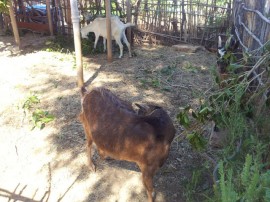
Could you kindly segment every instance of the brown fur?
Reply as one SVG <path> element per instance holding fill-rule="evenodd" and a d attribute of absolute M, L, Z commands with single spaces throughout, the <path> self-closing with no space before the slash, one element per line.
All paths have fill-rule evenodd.
<path fill-rule="evenodd" d="M 87 147 L 89 158 L 89 164 L 92 169 L 95 170 L 95 166 L 92 161 L 91 156 L 91 147 L 93 142 L 95 143 L 102 158 L 108 156 L 115 159 L 124 160 L 137 163 L 142 173 L 143 178 L 143 182 L 147 190 L 148 197 L 148 201 L 153 201 L 153 177 L 158 168 L 162 166 L 167 158 L 170 146 L 175 134 L 175 129 L 169 116 L 161 107 L 153 107 L 150 111 L 145 110 L 144 115 L 138 115 L 133 109 L 131 104 L 120 99 L 108 90 L 104 88 L 95 88 L 88 92 L 84 87 L 81 89 L 82 97 L 82 111 L 79 116 L 84 128 L 87 140 Z"/>

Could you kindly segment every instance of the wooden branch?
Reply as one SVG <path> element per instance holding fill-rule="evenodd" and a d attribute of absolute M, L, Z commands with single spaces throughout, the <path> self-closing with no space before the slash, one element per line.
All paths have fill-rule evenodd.
<path fill-rule="evenodd" d="M 253 39 L 257 41 L 261 48 L 263 45 L 259 39 L 249 30 L 241 20 L 241 18 L 239 14 L 238 16 L 238 21 L 240 25 L 242 25 L 249 34 L 251 36 L 252 36 Z"/>
<path fill-rule="evenodd" d="M 260 11 L 247 8 L 244 6 L 244 3 L 242 3 L 242 8 L 247 11 L 253 12 L 259 15 L 261 19 L 265 21 L 266 23 L 270 24 L 270 20 L 263 15 Z"/>
<path fill-rule="evenodd" d="M 265 60 L 270 57 L 270 54 L 265 54 L 267 55 L 263 55 L 257 62 L 253 67 L 247 74 L 247 78 L 248 77 L 252 74 L 256 75 L 255 76 L 250 82 L 256 79 L 259 83 L 260 86 L 264 87 L 265 85 L 260 78 L 260 76 L 267 70 L 265 70 L 259 74 L 256 73 L 256 71 Z M 269 92 L 264 92 L 263 95 L 264 100 L 266 101 L 268 98 L 267 93 Z"/>
<path fill-rule="evenodd" d="M 253 67 L 249 72 L 247 75 L 248 78 L 252 73 L 253 72 L 255 72 L 258 67 L 264 62 L 266 58 L 270 57 L 270 54 L 266 54 L 262 56 Z"/>
<path fill-rule="evenodd" d="M 238 29 L 235 25 L 235 33 L 237 37 L 240 44 L 245 50 L 247 53 L 249 50 L 249 48 L 244 45 L 240 37 L 238 30 Z"/>

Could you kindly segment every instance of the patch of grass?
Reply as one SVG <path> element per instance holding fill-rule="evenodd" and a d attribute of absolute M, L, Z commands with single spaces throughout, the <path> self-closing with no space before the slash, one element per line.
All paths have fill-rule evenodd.
<path fill-rule="evenodd" d="M 153 79 L 151 79 L 151 86 L 155 88 L 161 87 L 159 86 L 161 85 L 159 80 L 155 78 Z"/>
<path fill-rule="evenodd" d="M 164 91 L 171 91 L 170 83 L 173 79 L 173 76 L 177 70 L 177 66 L 175 62 L 172 62 L 171 65 L 166 66 L 156 71 L 155 72 L 152 68 L 148 68 L 141 70 L 143 71 L 142 75 L 144 76 L 142 77 L 137 77 L 137 79 L 139 79 L 141 85 L 145 88 L 151 87 L 154 88 L 158 88 Z"/>
<path fill-rule="evenodd" d="M 41 110 L 42 109 L 37 109 L 33 112 L 32 113 L 32 120 L 33 126 L 32 130 L 33 129 L 36 127 L 40 129 L 43 129 L 47 123 L 48 123 L 54 120 L 55 118 L 54 116 L 47 111 Z"/>
<path fill-rule="evenodd" d="M 33 106 L 39 103 L 40 103 L 40 99 L 36 96 L 38 95 L 33 94 L 31 95 L 27 98 L 26 99 L 23 104 L 22 107 L 24 110 L 31 110 L 29 109 L 33 108 Z"/>
<path fill-rule="evenodd" d="M 176 64 L 172 64 L 174 65 L 170 65 L 165 67 L 160 70 L 161 75 L 167 76 L 171 76 L 176 70 L 177 67 Z"/>
<path fill-rule="evenodd" d="M 257 158 L 250 154 L 247 154 L 243 165 L 240 169 L 236 171 L 232 166 L 228 168 L 224 162 L 219 162 L 219 169 L 220 179 L 219 184 L 216 188 L 216 199 L 221 202 L 234 201 L 270 201 L 270 171 L 265 171 L 261 172 L 260 167 L 261 163 Z"/>
<path fill-rule="evenodd" d="M 40 103 L 40 99 L 35 94 L 31 94 L 33 95 L 28 96 L 24 102 L 23 103 L 22 108 L 24 111 L 24 115 L 29 114 L 31 114 L 30 122 L 32 123 L 32 130 L 37 127 L 37 128 L 42 129 L 44 128 L 46 124 L 54 120 L 55 118 L 54 116 L 47 111 L 45 110 L 40 109 L 37 105 Z"/>
<path fill-rule="evenodd" d="M 203 151 L 214 151 L 206 144 L 202 144 L 201 139 L 207 140 L 204 132 L 206 125 L 210 121 L 215 123 L 215 129 L 227 132 L 226 133 L 220 149 L 213 154 L 215 158 L 213 176 L 215 184 L 214 189 L 203 191 L 202 193 L 208 201 L 222 202 L 233 201 L 270 201 L 270 174 L 269 170 L 270 164 L 270 155 L 269 151 L 270 145 L 269 108 L 262 94 L 267 92 L 266 88 L 262 88 L 258 84 L 257 91 L 250 88 L 251 82 L 247 76 L 248 72 L 242 72 L 242 75 L 235 74 L 231 75 L 221 88 L 217 90 L 213 89 L 204 99 L 199 108 L 194 109 L 189 106 L 180 112 L 177 117 L 180 122 L 186 129 L 185 133 L 193 132 L 193 136 L 187 136 L 193 146 L 198 152 Z M 256 67 L 260 61 L 260 68 L 264 68 L 262 60 L 269 61 L 269 51 L 253 66 Z M 188 188 L 196 185 L 197 172 L 195 172 Z M 192 195 L 192 192 L 187 192 L 186 196 L 188 201 Z M 266 68 L 267 75 L 263 75 L 269 79 L 269 69 Z M 187 63 L 186 69 L 192 69 L 193 67 Z M 219 164 L 215 163 L 218 160 Z"/>
<path fill-rule="evenodd" d="M 141 78 L 140 81 L 141 86 L 144 88 L 152 87 L 155 88 L 159 88 L 161 85 L 160 81 L 156 78 L 152 78 L 144 79 L 146 78 Z"/>
<path fill-rule="evenodd" d="M 148 84 L 147 86 L 148 81 L 145 79 L 143 78 L 139 80 L 140 84 L 143 88 L 147 88 Z"/>
<path fill-rule="evenodd" d="M 63 53 L 70 52 L 74 52 L 74 42 L 73 37 L 65 36 L 61 35 L 57 35 L 53 40 L 48 40 L 45 44 L 44 50 L 50 52 L 65 52 Z"/>
<path fill-rule="evenodd" d="M 187 71 L 195 73 L 198 73 L 198 71 L 200 68 L 196 66 L 193 66 L 189 61 L 185 61 L 184 63 L 183 61 L 183 69 L 185 69 Z"/>
<path fill-rule="evenodd" d="M 98 42 L 97 45 L 96 49 L 94 49 L 95 34 L 91 32 L 87 35 L 88 38 L 87 39 L 83 39 L 81 40 L 82 46 L 82 54 L 84 55 L 93 54 L 102 53 L 104 52 L 103 41 L 102 37 L 100 37 Z"/>
<path fill-rule="evenodd" d="M 191 179 L 188 180 L 185 186 L 185 190 L 184 195 L 187 201 L 187 202 L 191 202 L 195 200 L 195 198 L 194 197 L 196 193 L 196 189 L 201 177 L 201 171 L 199 170 L 195 170 L 192 172 L 192 176 Z"/>
<path fill-rule="evenodd" d="M 200 193 L 205 190 L 209 189 L 209 183 L 207 179 L 207 173 L 209 172 L 209 168 L 207 163 L 203 163 L 202 166 L 202 167 L 194 169 L 192 172 L 192 174 L 191 178 L 187 179 L 184 187 L 184 195 L 187 202 L 200 201 L 205 197 L 200 194 Z"/>
<path fill-rule="evenodd" d="M 160 70 L 159 75 L 163 80 L 169 83 L 172 82 L 173 78 L 173 76 L 177 70 L 177 66 L 175 62 L 174 64 L 169 65 L 165 67 Z"/>

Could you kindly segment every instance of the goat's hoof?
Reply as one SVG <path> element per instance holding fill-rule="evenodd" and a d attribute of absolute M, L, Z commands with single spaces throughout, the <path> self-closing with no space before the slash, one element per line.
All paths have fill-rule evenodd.
<path fill-rule="evenodd" d="M 89 168 L 92 172 L 96 172 L 96 167 L 92 162 L 90 165 L 89 163 Z"/>

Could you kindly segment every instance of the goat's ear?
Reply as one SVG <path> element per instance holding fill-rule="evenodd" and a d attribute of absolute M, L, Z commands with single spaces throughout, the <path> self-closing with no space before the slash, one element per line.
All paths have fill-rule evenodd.
<path fill-rule="evenodd" d="M 219 49 L 222 48 L 222 43 L 221 36 L 218 36 L 218 47 Z"/>
<path fill-rule="evenodd" d="M 237 38 L 236 39 L 234 35 L 231 35 L 227 40 L 225 46 L 225 50 L 235 51 L 238 47 L 239 46 L 239 42 Z"/>
<path fill-rule="evenodd" d="M 161 109 L 162 107 L 155 105 L 148 105 L 149 109 L 147 109 L 151 112 L 157 109 Z"/>
<path fill-rule="evenodd" d="M 139 108 L 138 113 L 138 115 L 145 115 L 146 114 L 148 109 L 145 107 L 137 103 L 134 104 Z"/>
<path fill-rule="evenodd" d="M 232 35 L 226 40 L 225 44 L 224 49 L 227 50 L 231 47 L 233 37 L 232 39 Z"/>
<path fill-rule="evenodd" d="M 141 105 L 137 103 L 134 104 L 139 108 L 139 110 L 147 111 L 146 110 L 146 108 Z"/>

